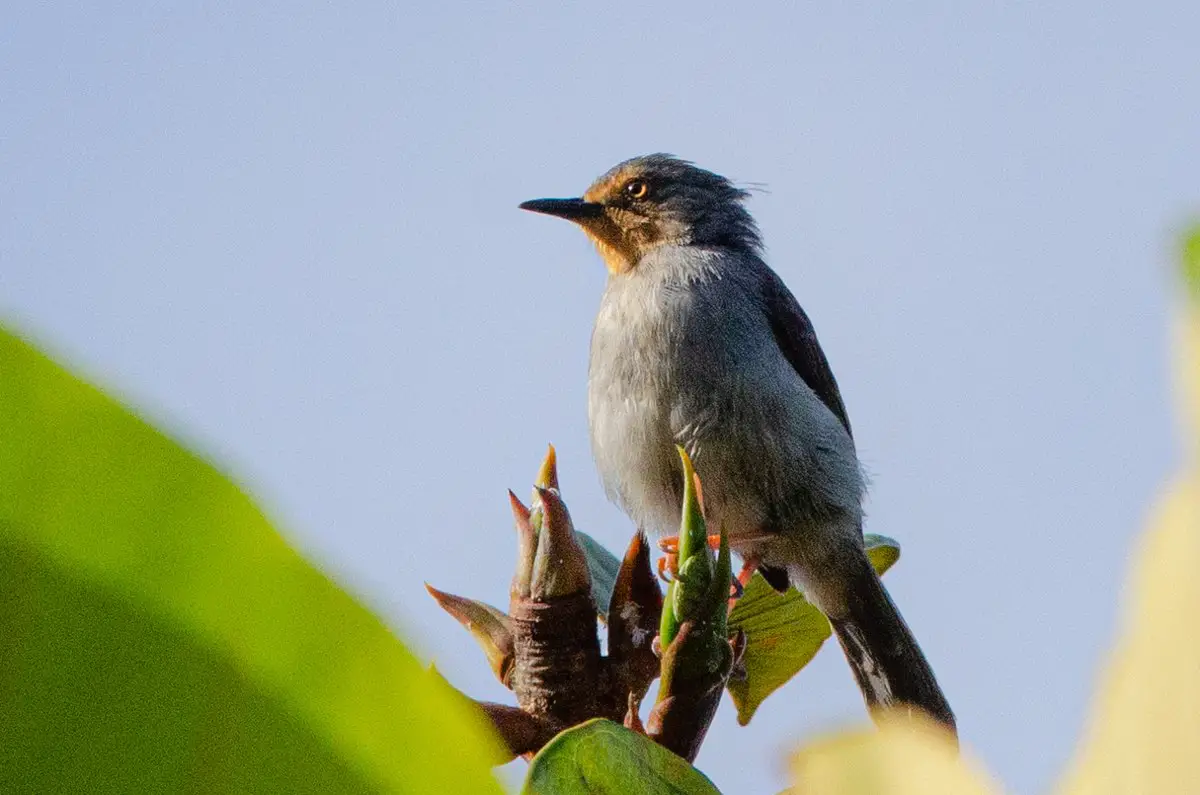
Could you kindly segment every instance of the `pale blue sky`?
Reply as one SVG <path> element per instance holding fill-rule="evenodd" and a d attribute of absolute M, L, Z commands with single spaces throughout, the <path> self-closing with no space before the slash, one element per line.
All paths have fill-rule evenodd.
<path fill-rule="evenodd" d="M 764 3 L 753 7 L 700 3 L 440 4 L 303 4 L 6 6 L 0 19 L 0 314 L 235 472 L 309 554 L 376 609 L 459 686 L 481 698 L 505 699 L 470 638 L 426 596 L 420 582 L 504 604 L 515 550 L 504 489 L 525 493 L 548 440 L 559 446 L 563 487 L 578 525 L 619 550 L 632 529 L 603 496 L 588 453 L 584 397 L 587 342 L 605 271 L 584 237 L 568 224 L 518 212 L 521 199 L 577 193 L 618 159 L 664 149 L 766 190 L 751 199 L 774 265 L 813 317 L 846 399 L 862 455 L 874 477 L 867 529 L 900 538 L 905 555 L 887 581 L 931 659 L 958 715 L 964 740 L 1016 793 L 1044 792 L 1072 750 L 1113 623 L 1130 537 L 1175 458 L 1166 351 L 1174 232 L 1200 208 L 1200 81 L 1195 3 Z M 726 701 L 697 764 L 728 792 L 773 793 L 783 786 L 785 751 L 824 730 L 866 720 L 841 653 L 832 646 L 741 729 Z"/>

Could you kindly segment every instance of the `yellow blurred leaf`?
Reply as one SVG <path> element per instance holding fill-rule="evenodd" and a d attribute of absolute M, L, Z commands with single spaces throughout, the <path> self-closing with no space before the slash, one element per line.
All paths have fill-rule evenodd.
<path fill-rule="evenodd" d="M 1098 795 L 1124 793 L 1155 795 L 1200 793 L 1200 770 L 1195 763 L 1200 744 L 1200 587 L 1195 568 L 1200 558 L 1200 492 L 1193 478 L 1179 484 L 1160 508 L 1150 533 L 1142 538 L 1132 591 L 1133 599 L 1127 628 L 1110 663 L 1084 741 L 1059 791 L 1064 795 Z"/>
<path fill-rule="evenodd" d="M 1084 739 L 1058 791 L 1063 795 L 1100 795 L 1122 793 L 1162 795 L 1200 792 L 1200 770 L 1194 762 L 1200 747 L 1200 583 L 1195 567 L 1200 560 L 1200 467 L 1194 453 L 1200 449 L 1200 301 L 1196 301 L 1200 275 L 1200 227 L 1192 232 L 1184 247 L 1184 274 L 1190 300 L 1185 301 L 1176 348 L 1177 379 L 1185 406 L 1185 429 L 1190 456 L 1183 475 L 1171 488 L 1139 542 L 1122 635 L 1107 666 Z"/>
<path fill-rule="evenodd" d="M 1182 419 L 1187 440 L 1186 452 L 1190 455 L 1189 465 L 1194 468 L 1200 463 L 1200 311 L 1194 311 L 1175 323 L 1176 347 L 1178 351 L 1175 379 L 1178 386 L 1179 399 L 1182 403 Z"/>
<path fill-rule="evenodd" d="M 962 759 L 945 730 L 931 721 L 896 715 L 882 717 L 877 731 L 869 729 L 839 735 L 816 743 L 801 751 L 794 759 L 794 792 L 811 795 L 991 795 L 1001 792 L 977 766 Z"/>

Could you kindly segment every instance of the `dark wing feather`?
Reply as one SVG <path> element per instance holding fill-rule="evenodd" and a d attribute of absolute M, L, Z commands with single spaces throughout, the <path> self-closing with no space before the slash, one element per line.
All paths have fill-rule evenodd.
<path fill-rule="evenodd" d="M 768 277 L 764 287 L 764 306 L 777 343 L 787 359 L 804 381 L 840 421 L 848 433 L 852 434 L 847 414 L 837 383 L 818 341 L 811 321 L 777 274 L 767 268 Z"/>

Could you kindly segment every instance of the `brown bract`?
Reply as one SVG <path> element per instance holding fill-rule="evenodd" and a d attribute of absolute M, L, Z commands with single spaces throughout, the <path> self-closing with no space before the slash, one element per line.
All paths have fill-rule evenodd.
<path fill-rule="evenodd" d="M 486 654 L 494 674 L 515 694 L 517 706 L 473 701 L 506 744 L 510 757 L 531 757 L 560 731 L 601 716 L 650 736 L 660 744 L 691 760 L 702 743 L 739 646 L 725 650 L 718 670 L 709 671 L 694 654 L 711 655 L 709 649 L 692 650 L 687 638 L 699 639 L 689 623 L 685 638 L 670 647 L 664 673 L 655 645 L 664 599 L 651 567 L 649 546 L 643 534 L 635 533 L 618 572 L 606 612 L 607 654 L 601 654 L 595 605 L 587 562 L 558 489 L 553 447 L 539 473 L 532 511 L 509 492 L 517 531 L 518 560 L 507 613 L 477 601 L 428 588 L 440 605 L 469 629 Z M 649 729 L 642 726 L 638 711 L 652 682 L 662 674 L 672 697 L 655 707 Z"/>

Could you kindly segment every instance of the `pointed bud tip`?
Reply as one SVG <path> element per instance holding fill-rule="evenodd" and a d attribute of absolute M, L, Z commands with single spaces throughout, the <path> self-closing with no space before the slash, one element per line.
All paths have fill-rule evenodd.
<path fill-rule="evenodd" d="M 554 533 L 572 530 L 570 517 L 566 505 L 557 489 L 543 486 L 534 486 L 536 497 L 540 500 L 543 512 L 542 529 Z"/>
<path fill-rule="evenodd" d="M 531 512 L 511 490 L 508 490 L 517 536 L 517 559 L 515 572 L 510 591 L 512 597 L 527 597 L 530 592 L 530 585 L 537 547 L 537 533 L 532 523 Z"/>
<path fill-rule="evenodd" d="M 692 555 L 700 551 L 702 546 L 706 545 L 707 534 L 704 513 L 699 491 L 700 481 L 687 452 L 683 447 L 677 445 L 683 470 L 684 485 L 678 553 L 680 566 L 684 565 Z"/>
<path fill-rule="evenodd" d="M 534 487 L 543 512 L 542 524 L 533 569 L 531 595 L 536 600 L 569 595 L 582 590 L 590 590 L 590 575 L 585 555 L 576 537 L 567 507 L 556 489 L 539 486 Z"/>
<path fill-rule="evenodd" d="M 553 445 L 550 444 L 540 468 L 535 482 L 537 486 L 558 489 L 558 480 L 556 458 L 556 451 Z"/>
<path fill-rule="evenodd" d="M 530 516 L 530 509 L 524 505 L 511 489 L 508 492 L 510 503 L 515 519 L 520 523 L 528 523 Z"/>
<path fill-rule="evenodd" d="M 681 445 L 676 444 L 676 449 L 684 469 L 685 477 L 690 480 L 691 476 L 694 472 L 693 464 L 687 450 Z"/>

